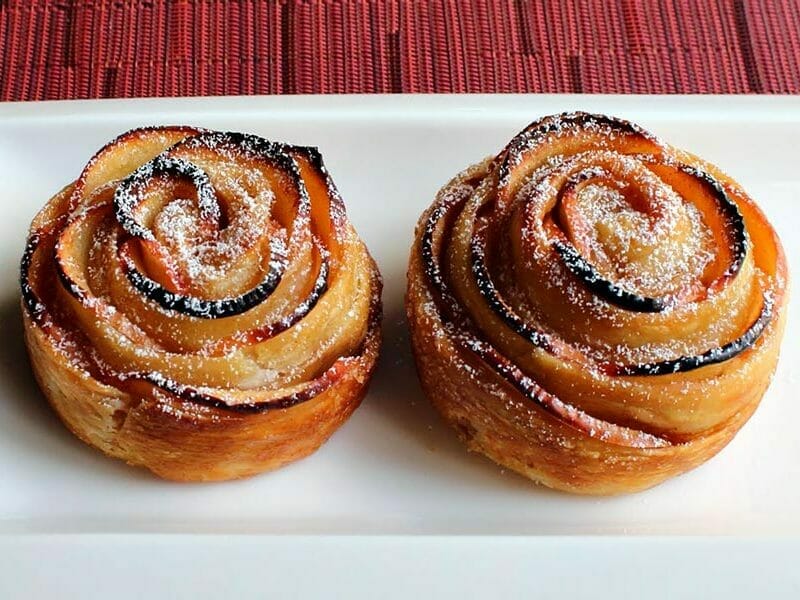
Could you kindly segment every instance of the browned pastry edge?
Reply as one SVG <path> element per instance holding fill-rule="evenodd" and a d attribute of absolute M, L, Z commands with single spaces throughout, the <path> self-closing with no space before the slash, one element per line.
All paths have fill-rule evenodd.
<path fill-rule="evenodd" d="M 135 466 L 144 466 L 163 478 L 178 481 L 213 481 L 247 477 L 279 467 L 312 454 L 345 422 L 362 401 L 377 363 L 381 343 L 379 290 L 375 297 L 369 329 L 359 354 L 340 359 L 315 381 L 307 385 L 309 396 L 305 401 L 289 408 L 280 408 L 249 414 L 187 401 L 150 383 L 142 382 L 129 391 L 103 384 L 66 360 L 41 328 L 34 325 L 23 308 L 26 343 L 36 379 L 46 398 L 70 430 L 83 441 L 107 454 Z"/>

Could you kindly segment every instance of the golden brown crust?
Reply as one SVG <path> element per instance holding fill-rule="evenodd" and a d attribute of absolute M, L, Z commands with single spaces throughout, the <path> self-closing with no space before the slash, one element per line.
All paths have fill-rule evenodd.
<path fill-rule="evenodd" d="M 128 132 L 100 151 L 77 181 L 52 199 L 34 220 L 22 268 L 23 308 L 26 345 L 41 389 L 69 429 L 85 442 L 130 464 L 145 467 L 164 478 L 186 482 L 235 479 L 274 469 L 312 453 L 359 407 L 376 364 L 380 345 L 380 277 L 375 264 L 345 216 L 343 205 L 315 150 L 269 143 L 259 138 L 181 128 L 155 128 Z M 202 175 L 182 173 L 195 163 L 201 167 L 215 192 L 204 197 Z M 144 208 L 123 205 L 125 191 Z M 138 288 L 137 273 L 148 278 L 150 287 Z M 209 223 L 202 210 L 217 212 L 218 221 Z M 204 252 L 193 254 L 193 244 L 201 244 Z M 269 278 L 279 268 L 277 284 Z M 156 215 L 170 211 L 169 220 Z"/>
<path fill-rule="evenodd" d="M 446 185 L 419 222 L 409 264 L 406 304 L 417 367 L 426 395 L 472 450 L 549 487 L 582 494 L 617 494 L 645 489 L 703 463 L 725 446 L 755 410 L 774 372 L 785 322 L 786 266 L 779 240 L 757 207 L 732 180 L 707 163 L 670 147 L 627 122 L 579 113 L 541 119 L 522 132 L 500 155 L 468 169 Z M 597 242 L 611 220 L 617 226 L 609 235 L 619 235 L 623 212 L 628 224 L 644 214 L 651 229 L 659 219 L 671 219 L 671 230 L 654 237 L 652 252 L 664 245 L 680 256 L 682 245 L 706 243 L 707 261 L 698 265 L 673 264 L 669 269 L 650 271 L 646 253 Z M 586 259 L 576 271 L 555 242 L 573 245 Z M 665 195 L 664 206 L 655 206 L 647 195 Z M 591 197 L 580 196 L 580 186 L 594 185 Z M 701 233 L 680 233 L 683 220 Z M 604 202 L 600 212 L 588 202 Z M 697 212 L 685 205 L 691 202 L 701 205 Z M 738 214 L 744 234 L 737 232 Z"/>
<path fill-rule="evenodd" d="M 253 414 L 244 414 L 187 403 L 152 386 L 143 386 L 139 393 L 129 393 L 101 383 L 66 360 L 42 329 L 33 325 L 25 312 L 24 317 L 26 343 L 36 379 L 48 400 L 70 430 L 83 441 L 107 454 L 136 466 L 144 466 L 163 478 L 180 481 L 213 481 L 245 477 L 282 466 L 311 454 L 346 421 L 362 400 L 375 367 L 380 344 L 378 320 L 372 327 L 362 353 L 323 391 L 307 402 L 288 409 L 275 409 Z"/>

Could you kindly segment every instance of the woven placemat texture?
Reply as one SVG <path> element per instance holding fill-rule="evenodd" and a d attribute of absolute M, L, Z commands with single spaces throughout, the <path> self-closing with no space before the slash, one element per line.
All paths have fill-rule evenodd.
<path fill-rule="evenodd" d="M 246 94 L 437 92 L 741 93 L 800 93 L 800 0 L 145 0 L 0 0 L 0 100 Z"/>

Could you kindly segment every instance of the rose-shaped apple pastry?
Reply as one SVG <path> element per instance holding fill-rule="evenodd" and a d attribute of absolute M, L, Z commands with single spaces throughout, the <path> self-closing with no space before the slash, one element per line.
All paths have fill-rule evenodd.
<path fill-rule="evenodd" d="M 179 480 L 218 480 L 247 476 L 282 465 L 312 453 L 348 418 L 363 397 L 378 356 L 381 280 L 374 262 L 347 218 L 343 203 L 316 149 L 271 142 L 255 136 L 176 126 L 131 130 L 98 151 L 78 178 L 54 197 L 34 219 L 20 270 L 26 340 L 35 375 L 48 399 L 68 427 L 83 440 L 110 455 L 146 467 L 162 477 Z"/>
<path fill-rule="evenodd" d="M 783 251 L 772 227 L 739 185 L 708 163 L 668 145 L 630 122 L 599 115 L 568 113 L 537 120 L 514 138 L 500 154 L 464 171 L 444 187 L 420 220 L 409 263 L 407 309 L 419 374 L 428 397 L 471 448 L 509 468 L 553 488 L 585 494 L 610 494 L 641 490 L 701 464 L 725 446 L 755 410 L 775 369 L 785 318 L 787 274 Z"/>

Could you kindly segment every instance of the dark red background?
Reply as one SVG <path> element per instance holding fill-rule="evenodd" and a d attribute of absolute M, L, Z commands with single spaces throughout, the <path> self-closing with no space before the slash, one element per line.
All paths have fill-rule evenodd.
<path fill-rule="evenodd" d="M 0 0 L 0 100 L 189 95 L 384 92 L 621 92 L 650 93 L 800 93 L 800 0 L 306 0 Z"/>

